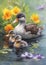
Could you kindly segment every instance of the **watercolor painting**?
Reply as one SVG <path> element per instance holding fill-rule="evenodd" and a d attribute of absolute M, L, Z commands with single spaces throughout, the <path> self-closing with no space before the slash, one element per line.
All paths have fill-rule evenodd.
<path fill-rule="evenodd" d="M 24 65 L 22 64 L 27 65 L 44 65 L 44 64 L 46 65 L 46 1 L 44 0 L 45 1 L 39 0 L 40 1 L 36 0 L 2 0 L 4 1 L 0 0 L 0 65 Z"/>

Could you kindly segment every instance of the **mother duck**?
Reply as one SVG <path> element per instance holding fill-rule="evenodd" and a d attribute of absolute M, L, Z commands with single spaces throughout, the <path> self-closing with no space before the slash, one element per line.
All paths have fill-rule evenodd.
<path fill-rule="evenodd" d="M 24 14 L 22 13 L 20 13 L 16 15 L 16 19 L 17 20 L 13 21 L 13 23 L 18 22 L 18 25 L 14 28 L 13 32 L 18 35 L 21 35 L 23 37 L 21 38 L 28 39 L 37 37 L 41 35 L 42 27 L 39 27 L 35 24 L 29 24 L 31 23 L 27 24 L 26 23 L 26 18 Z"/>

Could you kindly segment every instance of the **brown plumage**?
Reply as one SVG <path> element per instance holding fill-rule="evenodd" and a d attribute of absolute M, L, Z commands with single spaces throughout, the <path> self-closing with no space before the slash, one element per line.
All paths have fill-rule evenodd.
<path fill-rule="evenodd" d="M 13 46 L 17 48 L 24 47 L 28 46 L 28 43 L 26 41 L 22 40 L 20 35 L 18 35 L 17 37 L 16 35 L 15 41 Z"/>
<path fill-rule="evenodd" d="M 3 48 L 9 48 L 10 47 L 9 43 L 9 39 L 13 37 L 14 36 L 15 36 L 13 32 L 14 31 L 10 31 L 8 34 L 4 35 L 4 41 Z M 12 42 L 12 39 L 11 40 Z"/>
<path fill-rule="evenodd" d="M 23 40 L 17 40 L 14 44 L 15 49 L 16 48 L 27 47 L 28 45 L 28 43 Z"/>
<path fill-rule="evenodd" d="M 37 34 L 38 30 L 38 26 L 35 24 L 29 24 L 25 26 L 26 31 L 30 31 L 32 35 L 33 34 Z"/>
<path fill-rule="evenodd" d="M 9 48 L 9 36 L 7 35 L 4 36 L 4 41 L 3 48 Z"/>

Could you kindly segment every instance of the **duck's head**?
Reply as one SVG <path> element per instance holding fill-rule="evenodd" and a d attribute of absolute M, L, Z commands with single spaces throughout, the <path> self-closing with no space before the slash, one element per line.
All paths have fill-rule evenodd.
<path fill-rule="evenodd" d="M 26 17 L 25 19 L 25 14 L 21 13 L 20 13 L 16 15 L 16 19 L 12 22 L 14 23 L 17 22 L 21 23 L 25 23 Z"/>

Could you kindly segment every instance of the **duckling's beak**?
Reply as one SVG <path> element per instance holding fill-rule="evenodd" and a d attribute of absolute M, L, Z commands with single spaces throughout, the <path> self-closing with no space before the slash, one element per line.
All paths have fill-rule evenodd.
<path fill-rule="evenodd" d="M 18 22 L 18 18 L 17 18 L 11 23 L 13 24 Z"/>

